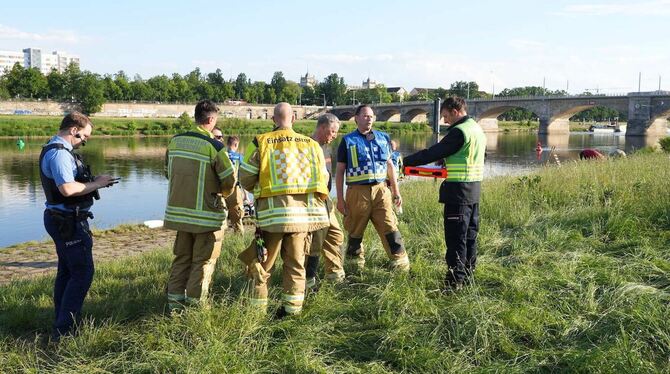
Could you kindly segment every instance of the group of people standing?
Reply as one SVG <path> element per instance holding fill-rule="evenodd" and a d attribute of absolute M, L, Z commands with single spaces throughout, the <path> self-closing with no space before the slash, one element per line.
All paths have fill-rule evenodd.
<path fill-rule="evenodd" d="M 325 281 L 339 282 L 345 279 L 343 253 L 350 259 L 356 272 L 363 271 L 365 264 L 363 236 L 369 220 L 377 231 L 392 271 L 409 271 L 410 263 L 395 212 L 403 203 L 398 183 L 399 165 L 416 166 L 440 160 L 449 172 L 440 189 L 440 202 L 444 204 L 444 223 L 448 269 L 445 290 L 458 290 L 471 279 L 476 264 L 479 200 L 486 140 L 479 125 L 467 115 L 465 103 L 462 98 L 446 98 L 440 114 L 450 126 L 446 136 L 434 146 L 402 159 L 388 134 L 373 129 L 374 111 L 369 105 L 360 105 L 355 112 L 356 129 L 344 136 L 337 149 L 335 178 L 336 204 L 329 198 L 332 181 L 330 143 L 337 138 L 340 125 L 339 119 L 330 113 L 321 116 L 311 137 L 293 131 L 294 115 L 290 104 L 280 103 L 273 109 L 274 130 L 256 136 L 241 156 L 237 151 L 240 139 L 230 136 L 225 147 L 222 133 L 216 129 L 219 111 L 215 103 L 205 99 L 195 106 L 196 128 L 171 138 L 166 151 L 165 168 L 169 182 L 164 227 L 177 231 L 167 289 L 168 309 L 175 310 L 205 303 L 216 262 L 220 254 L 225 222 L 230 217 L 233 231 L 242 231 L 243 203 L 247 191 L 253 192 L 257 230 L 253 242 L 237 256 L 246 266 L 246 273 L 251 285 L 250 305 L 265 311 L 268 304 L 268 281 L 277 258 L 282 257 L 282 301 L 276 317 L 298 314 L 302 311 L 306 288 L 316 288 L 319 257 L 324 259 Z M 90 192 L 116 183 L 111 176 L 101 176 L 86 182 L 76 182 L 80 160 L 70 151 L 91 136 L 92 125 L 86 116 L 77 113 L 74 123 L 69 114 L 63 121 L 60 133 L 45 146 L 40 163 L 47 200 L 44 224 L 57 246 L 59 266 L 54 295 L 56 307 L 55 335 L 68 334 L 79 313 L 93 274 L 90 233 L 87 222 Z M 53 219 L 58 213 L 75 222 L 76 244 L 54 229 Z M 86 274 L 76 274 L 80 264 L 74 261 L 68 247 L 76 246 L 84 253 Z M 335 210 L 343 215 L 344 232 L 340 226 Z M 63 296 L 61 288 L 78 290 L 71 295 Z M 346 249 L 342 251 L 345 235 L 347 240 Z M 68 153 L 56 152 L 64 148 Z"/>

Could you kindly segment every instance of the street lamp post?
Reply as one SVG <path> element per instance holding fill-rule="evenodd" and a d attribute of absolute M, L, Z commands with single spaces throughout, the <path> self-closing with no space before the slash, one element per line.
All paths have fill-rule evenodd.
<path fill-rule="evenodd" d="M 302 100 L 301 102 L 302 92 L 300 92 L 299 95 L 299 105 L 302 106 Z"/>

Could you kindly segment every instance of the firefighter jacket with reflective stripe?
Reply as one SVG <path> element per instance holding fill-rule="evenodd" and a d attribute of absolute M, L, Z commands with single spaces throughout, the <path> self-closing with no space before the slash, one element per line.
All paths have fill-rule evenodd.
<path fill-rule="evenodd" d="M 166 154 L 166 173 L 169 180 L 168 199 L 165 215 L 164 226 L 169 229 L 194 233 L 201 233 L 219 230 L 227 216 L 227 209 L 223 198 L 231 194 L 237 181 L 236 173 L 225 149 L 222 144 L 213 139 L 210 132 L 199 126 L 192 131 L 175 136 L 170 140 Z"/>
<path fill-rule="evenodd" d="M 484 164 L 486 144 L 486 138 L 484 132 L 474 119 L 469 118 L 464 122 L 452 127 L 447 131 L 460 131 L 463 133 L 464 143 L 460 150 L 444 159 L 444 164 L 447 169 L 447 175 L 446 182 L 474 182 L 481 181 L 483 177 Z"/>
<path fill-rule="evenodd" d="M 391 156 L 390 139 L 386 133 L 374 130 L 366 135 L 361 134 L 358 130 L 345 135 L 344 140 L 347 152 L 346 181 L 346 185 L 359 184 L 383 183 L 387 178 L 387 162 Z"/>
<path fill-rule="evenodd" d="M 243 188 L 255 193 L 258 224 L 262 230 L 275 233 L 304 232 L 314 231 L 329 226 L 329 218 L 325 203 L 328 192 L 327 185 L 328 175 L 325 165 L 322 151 L 318 143 L 308 137 L 296 133 L 290 129 L 280 129 L 257 136 L 247 148 L 240 166 L 240 181 Z"/>

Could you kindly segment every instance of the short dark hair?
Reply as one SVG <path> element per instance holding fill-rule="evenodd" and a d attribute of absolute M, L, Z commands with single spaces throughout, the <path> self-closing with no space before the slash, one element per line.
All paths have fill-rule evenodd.
<path fill-rule="evenodd" d="M 232 135 L 227 138 L 227 146 L 231 146 L 234 142 L 238 142 L 239 144 L 239 137 L 237 136 Z"/>
<path fill-rule="evenodd" d="M 60 126 L 59 130 L 63 130 L 68 129 L 75 126 L 80 129 L 84 129 L 88 125 L 93 126 L 89 118 L 85 115 L 79 112 L 75 111 L 66 115 L 63 119 Z"/>
<path fill-rule="evenodd" d="M 326 113 L 318 117 L 317 122 L 317 127 L 328 126 L 329 128 L 332 123 L 338 123 L 339 125 L 339 119 L 334 115 L 330 113 Z"/>
<path fill-rule="evenodd" d="M 355 115 L 359 115 L 363 108 L 370 108 L 373 112 L 374 115 L 374 110 L 372 109 L 370 105 L 366 104 L 362 104 L 358 106 L 355 111 Z"/>
<path fill-rule="evenodd" d="M 209 100 L 201 100 L 196 104 L 195 111 L 195 119 L 198 124 L 204 124 L 208 118 L 216 114 L 218 114 L 219 110 L 217 106 L 213 101 Z"/>
<path fill-rule="evenodd" d="M 449 110 L 455 109 L 460 112 L 462 110 L 467 110 L 467 105 L 464 99 L 460 97 L 455 96 L 451 96 L 446 98 L 445 99 L 441 106 L 440 111 Z"/>

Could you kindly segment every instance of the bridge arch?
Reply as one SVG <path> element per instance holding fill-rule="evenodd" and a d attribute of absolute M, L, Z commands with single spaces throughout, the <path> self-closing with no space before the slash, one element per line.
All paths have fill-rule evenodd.
<path fill-rule="evenodd" d="M 419 108 L 415 108 L 407 111 L 401 117 L 401 122 L 428 122 L 428 112 L 424 109 Z"/>
<path fill-rule="evenodd" d="M 523 109 L 532 113 L 537 117 L 536 108 L 535 108 L 521 104 L 517 105 L 511 105 L 507 104 L 489 108 L 481 113 L 476 117 L 479 119 L 496 119 L 507 112 L 514 109 Z"/>
<path fill-rule="evenodd" d="M 401 114 L 400 110 L 391 108 L 393 109 L 389 109 L 381 111 L 380 112 L 377 116 L 377 120 L 380 121 L 400 121 L 400 114 Z"/>
<path fill-rule="evenodd" d="M 338 119 L 342 121 L 351 121 L 354 116 L 354 112 L 350 112 L 346 111 L 347 112 L 343 112 L 338 115 Z"/>

